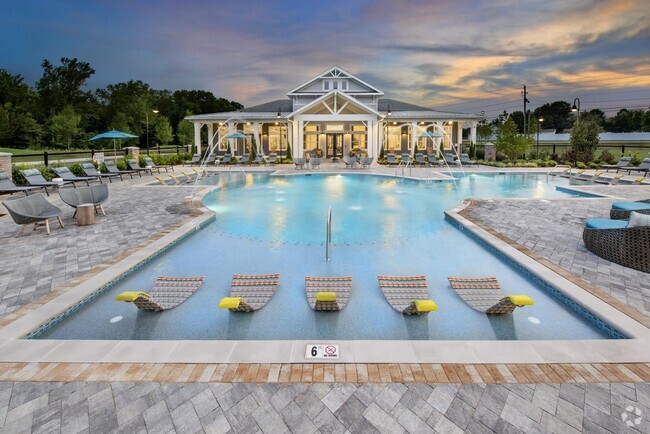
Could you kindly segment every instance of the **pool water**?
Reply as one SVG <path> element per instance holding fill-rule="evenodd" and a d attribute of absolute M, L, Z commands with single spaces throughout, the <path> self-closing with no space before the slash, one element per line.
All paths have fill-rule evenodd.
<path fill-rule="evenodd" d="M 507 264 L 444 217 L 444 211 L 458 204 L 463 197 L 536 197 L 540 199 L 571 196 L 555 187 L 568 184 L 568 180 L 532 175 L 466 175 L 455 184 L 450 182 L 423 182 L 362 175 L 323 175 L 278 177 L 249 174 L 223 177 L 219 187 L 204 198 L 205 205 L 216 212 L 215 221 L 131 274 L 59 323 L 37 337 L 53 339 L 353 339 L 445 339 L 466 340 L 489 339 L 601 339 L 609 336 Z M 471 277 L 497 276 L 506 294 L 525 294 L 534 299 L 535 305 L 516 310 L 512 315 L 490 316 L 471 310 L 449 287 L 447 276 Z M 138 311 L 133 304 L 114 301 L 115 295 L 128 290 L 148 290 L 159 275 L 178 276 L 206 275 L 205 283 L 190 299 L 178 307 L 161 313 Z M 438 303 L 439 311 L 424 316 L 403 316 L 389 306 L 378 286 L 377 275 L 426 275 L 431 299 Z M 228 295 L 232 274 L 277 273 L 281 275 L 278 290 L 267 306 L 251 315 L 217 309 L 220 298 Z M 315 312 L 309 308 L 304 289 L 305 275 L 316 276 L 353 276 L 351 300 L 342 312 Z M 333 212 L 331 260 L 325 261 L 326 212 L 331 204 Z"/>

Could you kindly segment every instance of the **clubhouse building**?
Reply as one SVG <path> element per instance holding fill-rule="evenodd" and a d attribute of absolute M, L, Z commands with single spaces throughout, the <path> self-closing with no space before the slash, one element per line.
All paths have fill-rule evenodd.
<path fill-rule="evenodd" d="M 285 155 L 288 145 L 293 158 L 304 156 L 307 152 L 319 149 L 325 158 L 339 158 L 350 153 L 352 149 L 360 151 L 370 157 L 378 157 L 382 148 L 385 152 L 402 153 L 413 153 L 416 148 L 422 153 L 433 149 L 435 139 L 439 148 L 449 149 L 453 146 L 460 150 L 463 128 L 470 128 L 470 140 L 476 144 L 476 126 L 481 117 L 473 114 L 443 112 L 392 99 L 384 98 L 384 92 L 356 77 L 338 66 L 334 66 L 287 93 L 287 99 L 277 100 L 231 112 L 194 115 L 185 118 L 194 123 L 194 141 L 198 152 L 217 143 L 216 154 L 223 155 L 229 149 L 237 157 L 249 151 L 254 142 L 258 152 L 268 155 L 274 153 Z M 247 137 L 220 139 L 236 133 L 242 133 Z"/>

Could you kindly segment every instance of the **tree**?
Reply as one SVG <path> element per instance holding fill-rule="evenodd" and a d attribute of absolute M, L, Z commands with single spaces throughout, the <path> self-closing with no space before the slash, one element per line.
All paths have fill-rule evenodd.
<path fill-rule="evenodd" d="M 155 117 L 154 127 L 155 129 L 155 134 L 154 136 L 159 145 L 166 146 L 172 141 L 173 137 L 173 131 L 171 125 L 169 121 L 164 115 L 159 115 Z"/>
<path fill-rule="evenodd" d="M 644 128 L 644 124 L 646 115 L 643 110 L 635 110 L 621 109 L 616 115 L 608 120 L 607 125 L 609 132 L 631 132 L 642 131 Z"/>
<path fill-rule="evenodd" d="M 517 130 L 517 126 L 512 119 L 509 119 L 498 127 L 496 133 L 497 139 L 495 144 L 496 150 L 505 154 L 512 160 L 514 160 L 522 154 L 526 152 L 528 148 L 532 145 L 533 141 L 532 137 L 518 134 Z"/>
<path fill-rule="evenodd" d="M 53 116 L 50 121 L 50 128 L 55 146 L 66 147 L 69 151 L 73 142 L 81 132 L 80 126 L 81 116 L 77 114 L 71 106 L 67 104 L 61 112 Z"/>
<path fill-rule="evenodd" d="M 482 120 L 477 124 L 477 136 L 478 140 L 482 143 L 485 141 L 490 139 L 494 133 L 494 126 L 485 122 L 486 121 Z"/>
<path fill-rule="evenodd" d="M 30 148 L 36 148 L 40 146 L 42 134 L 42 126 L 32 117 L 31 113 L 15 107 L 9 102 L 0 105 L 0 147 L 15 148 L 23 149 Z"/>
<path fill-rule="evenodd" d="M 601 130 L 597 120 L 593 117 L 581 118 L 573 126 L 570 137 L 571 150 L 574 161 L 579 161 L 588 162 L 593 160 L 595 151 L 599 143 L 599 134 Z"/>
<path fill-rule="evenodd" d="M 544 118 L 543 124 L 545 128 L 553 128 L 556 133 L 560 133 L 571 126 L 572 122 L 571 111 L 571 105 L 565 101 L 555 101 L 555 102 L 545 104 L 537 108 L 534 112 L 536 116 Z"/>
<path fill-rule="evenodd" d="M 194 139 L 194 128 L 193 123 L 187 120 L 183 119 L 179 123 L 177 127 L 177 137 L 178 141 L 181 145 L 185 145 L 193 143 Z"/>
<path fill-rule="evenodd" d="M 46 59 L 42 61 L 43 74 L 42 78 L 36 82 L 36 89 L 38 93 L 40 113 L 44 119 L 52 112 L 56 113 L 60 112 L 67 106 L 75 107 L 92 98 L 92 94 L 83 91 L 82 88 L 86 82 L 95 72 L 87 62 L 80 62 L 75 58 L 71 59 L 62 57 L 60 66 L 55 66 Z"/>

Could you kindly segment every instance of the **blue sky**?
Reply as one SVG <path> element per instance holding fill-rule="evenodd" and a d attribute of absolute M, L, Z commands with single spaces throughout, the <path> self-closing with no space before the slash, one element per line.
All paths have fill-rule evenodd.
<path fill-rule="evenodd" d="M 608 112 L 615 113 L 619 107 L 650 107 L 650 8 L 645 0 L 495 1 L 369 1 L 297 1 L 123 1 L 30 0 L 5 4 L 0 19 L 0 68 L 23 75 L 31 85 L 41 76 L 40 62 L 46 58 L 57 64 L 60 57 L 74 57 L 87 62 L 97 71 L 89 83 L 90 90 L 130 79 L 141 79 L 156 88 L 177 89 L 204 89 L 248 105 L 284 97 L 292 88 L 336 64 L 383 90 L 387 96 L 441 109 L 476 112 L 484 110 L 489 118 L 504 110 L 521 110 L 520 93 L 522 83 L 528 84 L 532 107 L 554 100 L 580 97 L 583 108 L 612 107 Z"/>

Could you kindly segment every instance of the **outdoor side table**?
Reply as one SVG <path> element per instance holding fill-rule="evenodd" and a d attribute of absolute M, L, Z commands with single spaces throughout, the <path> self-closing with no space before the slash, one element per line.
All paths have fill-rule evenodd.
<path fill-rule="evenodd" d="M 81 226 L 90 225 L 94 225 L 94 218 L 95 212 L 93 204 L 81 204 L 77 206 L 77 213 L 76 215 L 77 225 Z"/>

